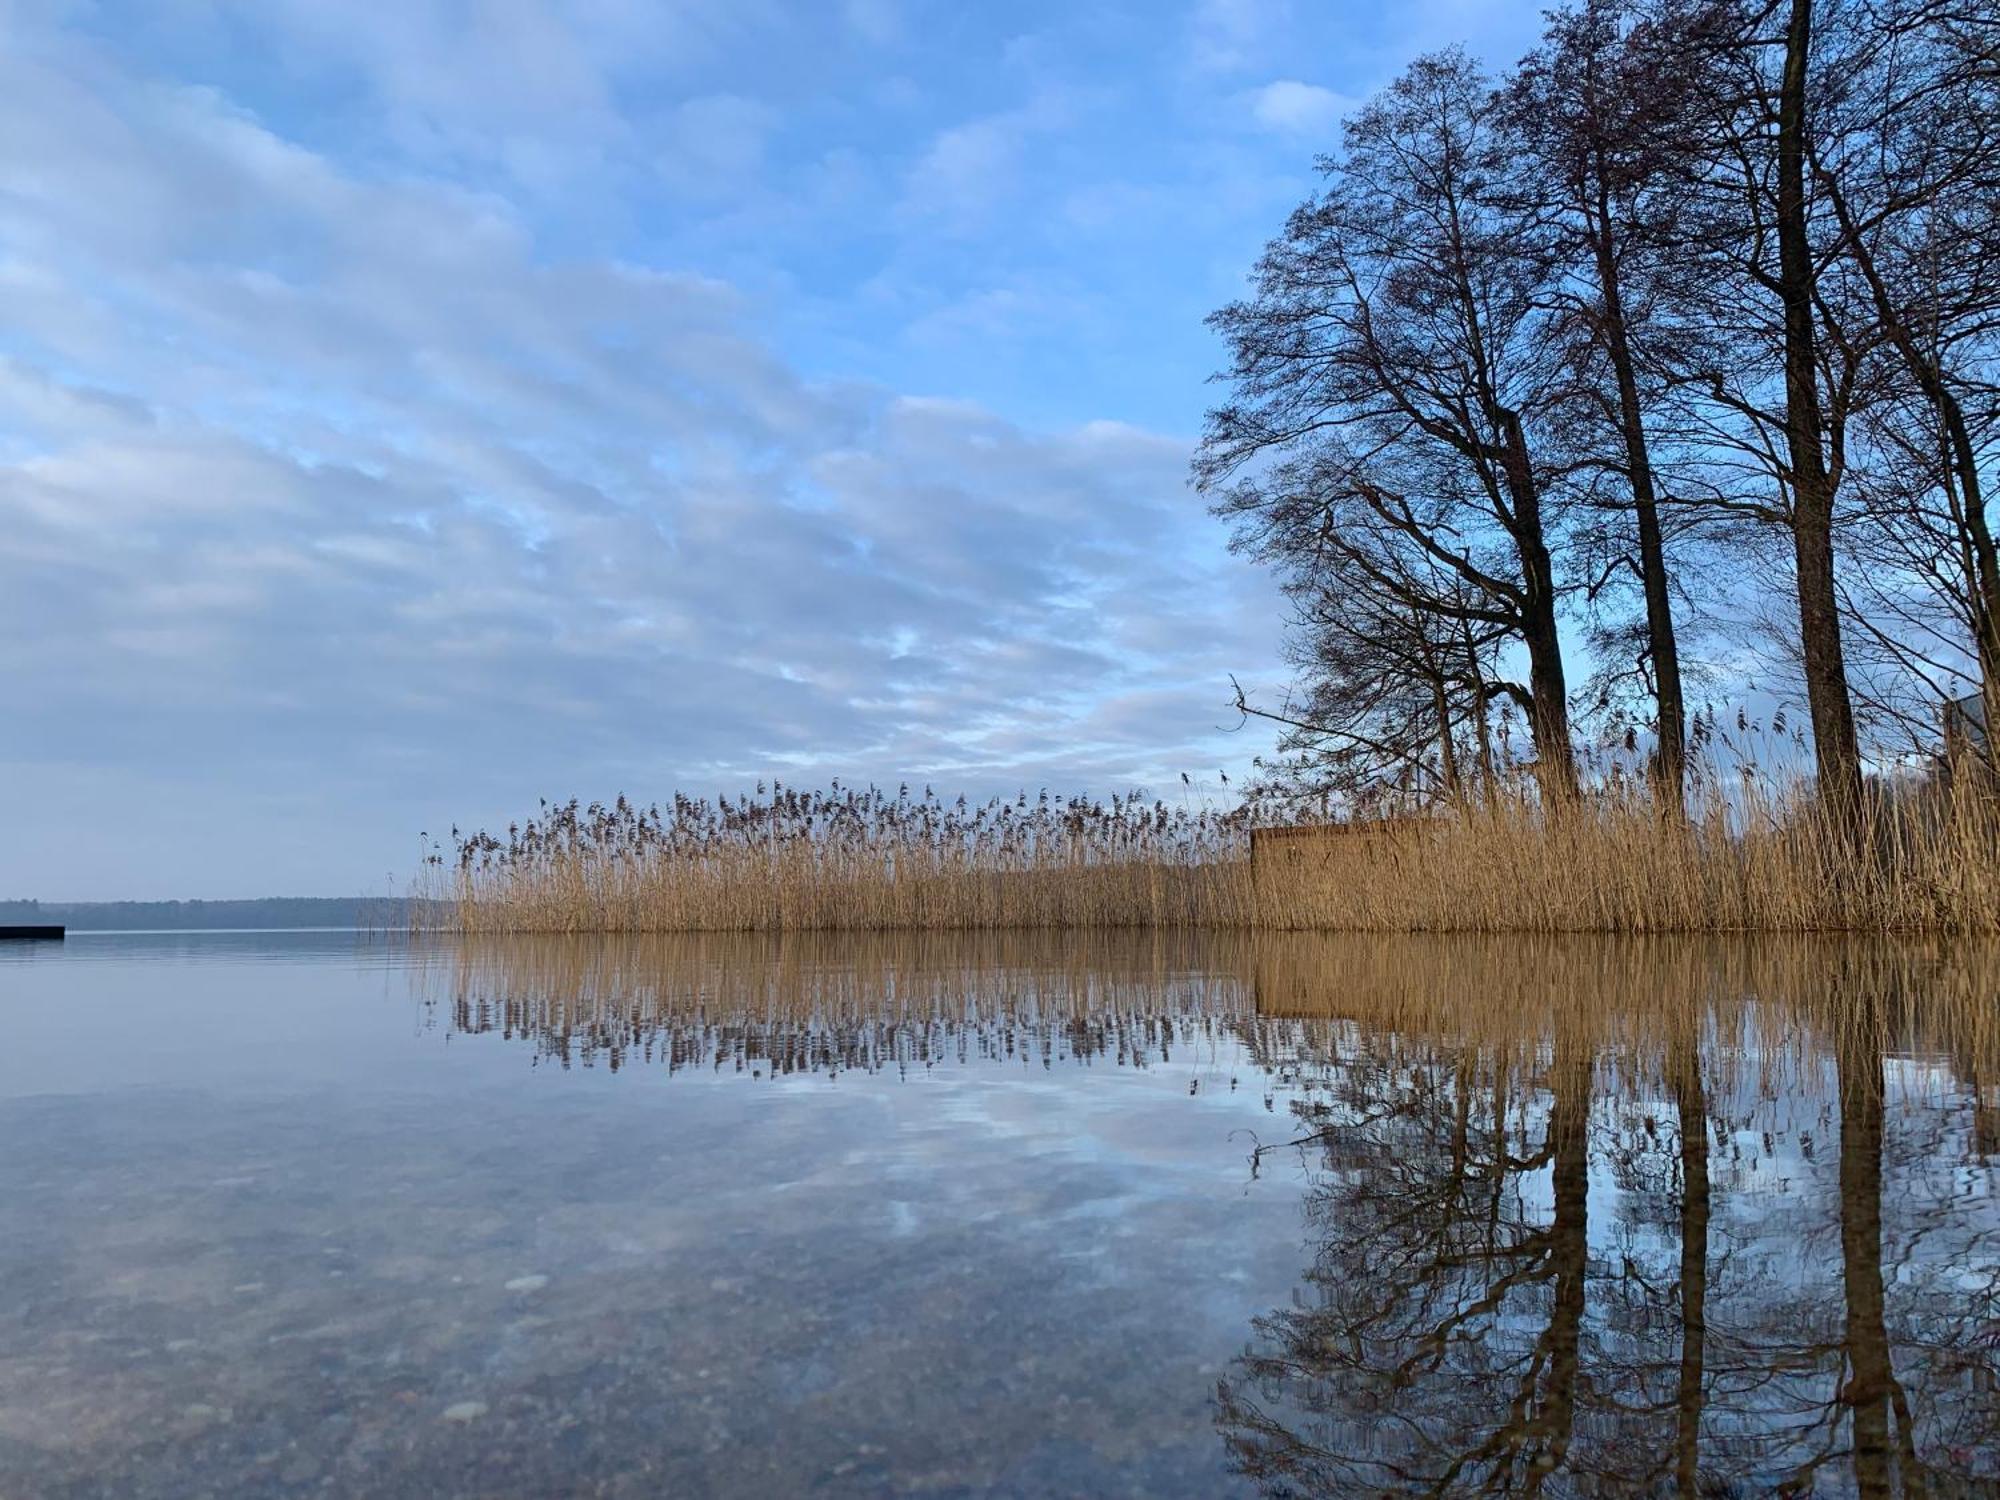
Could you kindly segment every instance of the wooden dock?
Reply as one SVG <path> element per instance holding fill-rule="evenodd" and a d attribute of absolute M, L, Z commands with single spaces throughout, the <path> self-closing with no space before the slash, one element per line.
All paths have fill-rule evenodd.
<path fill-rule="evenodd" d="M 65 937 L 65 927 L 59 924 L 53 925 L 0 925 L 0 941 L 41 940 L 62 941 Z"/>

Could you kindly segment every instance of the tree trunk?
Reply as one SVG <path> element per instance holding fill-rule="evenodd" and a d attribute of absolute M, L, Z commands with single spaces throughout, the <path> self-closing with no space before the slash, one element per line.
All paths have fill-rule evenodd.
<path fill-rule="evenodd" d="M 1440 675 L 1433 678 L 1432 686 L 1440 760 L 1440 767 L 1445 792 L 1449 800 L 1455 804 L 1462 800 L 1461 778 L 1452 733 L 1450 706 L 1444 681 Z"/>
<path fill-rule="evenodd" d="M 1851 213 L 1838 181 L 1826 176 L 1828 192 L 1854 260 L 1868 286 L 1884 331 L 1938 418 L 1945 436 L 1947 479 L 1956 481 L 1960 525 L 1968 558 L 1968 591 L 1988 734 L 1984 755 L 1990 765 L 1996 763 L 1993 735 L 2000 727 L 2000 558 L 1986 514 L 1981 473 L 1967 417 L 1940 364 L 1919 343 Z"/>
<path fill-rule="evenodd" d="M 1469 622 L 1460 622 L 1466 650 L 1467 668 L 1473 685 L 1473 700 L 1482 797 L 1490 801 L 1496 792 L 1496 767 L 1493 751 L 1489 709 L 1490 691 L 1473 642 Z"/>
<path fill-rule="evenodd" d="M 1946 389 L 1942 410 L 1952 438 L 1956 464 L 1960 469 L 1961 504 L 1976 569 L 1973 584 L 1976 596 L 1974 617 L 1985 726 L 1984 758 L 1989 767 L 2000 767 L 2000 744 L 1995 743 L 2000 731 L 2000 558 L 1987 520 L 1977 464 L 1963 412 L 1954 396 Z"/>
<path fill-rule="evenodd" d="M 1707 1117 L 1698 1050 L 1691 1039 L 1676 1041 L 1671 1069 L 1678 1110 L 1681 1166 L 1680 1260 L 1680 1305 L 1682 1344 L 1677 1384 L 1675 1466 L 1676 1494 L 1691 1500 L 1699 1496 L 1699 1441 L 1704 1404 L 1705 1316 L 1710 1199 Z"/>
<path fill-rule="evenodd" d="M 1568 800 L 1577 792 L 1577 778 L 1568 717 L 1565 669 L 1558 627 L 1553 564 L 1543 531 L 1539 497 L 1519 417 L 1509 412 L 1504 418 L 1506 450 L 1505 473 L 1513 507 L 1514 537 L 1521 561 L 1524 593 L 1521 611 L 1522 633 L 1529 655 L 1530 728 L 1537 755 L 1537 777 L 1545 797 L 1553 801 Z"/>
<path fill-rule="evenodd" d="M 1597 165 L 1597 219 L 1592 228 L 1601 293 L 1604 342 L 1617 384 L 1621 433 L 1637 525 L 1649 647 L 1655 674 L 1657 713 L 1657 744 L 1652 763 L 1654 783 L 1665 807 L 1678 816 L 1684 811 L 1685 743 L 1685 708 L 1665 553 L 1654 482 L 1611 235 L 1611 211 L 1604 183 L 1604 164 L 1600 153 Z"/>
<path fill-rule="evenodd" d="M 1946 431 L 1946 490 L 1959 532 L 1960 559 L 1979 672 L 1984 737 L 1974 754 L 1988 773 L 2000 767 L 2000 746 L 1994 737 L 2000 732 L 2000 560 L 1985 511 L 1981 477 L 1964 410 L 1937 370 L 1917 376 Z M 1915 372 L 1921 355 L 1911 340 L 1905 361 Z M 1892 323 L 1892 338 L 1901 348 L 1908 336 Z M 1945 737 L 1948 756 L 1953 749 L 1949 726 Z"/>
<path fill-rule="evenodd" d="M 1861 1497 L 1888 1496 L 1893 1492 L 1890 1411 L 1895 1382 L 1888 1347 L 1881 1259 L 1881 1163 L 1884 1117 L 1884 1073 L 1872 1031 L 1855 1018 L 1836 1041 L 1841 1117 L 1840 1164 L 1842 1265 L 1846 1315 L 1845 1339 L 1849 1377 L 1841 1396 L 1851 1416 L 1851 1442 L 1856 1488 Z"/>
<path fill-rule="evenodd" d="M 1821 794 L 1844 819 L 1858 813 L 1861 786 L 1859 753 L 1844 663 L 1832 541 L 1834 486 L 1823 442 L 1824 428 L 1818 392 L 1814 294 L 1815 276 L 1808 234 L 1805 188 L 1806 83 L 1811 42 L 1812 0 L 1792 0 L 1778 113 L 1776 226 L 1780 255 L 1780 289 L 1783 308 L 1787 446 L 1790 469 L 1793 533 L 1804 670 Z"/>

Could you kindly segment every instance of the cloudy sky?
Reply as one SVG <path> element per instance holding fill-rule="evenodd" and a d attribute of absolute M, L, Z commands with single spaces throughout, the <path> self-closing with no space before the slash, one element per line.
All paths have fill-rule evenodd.
<path fill-rule="evenodd" d="M 1184 0 L 990 5 L 941 0 L 288 0 L 0 1 L 0 774 L 6 789 L 0 895 L 65 899 L 381 891 L 413 870 L 419 829 L 507 821 L 538 798 L 726 790 L 758 778 L 927 779 L 954 790 L 1158 788 L 1245 762 L 1264 740 L 1228 733 L 1227 676 L 1278 681 L 1279 603 L 1184 484 L 1218 348 L 1200 318 L 1236 292 L 1258 247 L 1302 194 L 1343 110 L 1421 48 L 1461 39 L 1497 58 L 1526 46 L 1533 0 Z"/>

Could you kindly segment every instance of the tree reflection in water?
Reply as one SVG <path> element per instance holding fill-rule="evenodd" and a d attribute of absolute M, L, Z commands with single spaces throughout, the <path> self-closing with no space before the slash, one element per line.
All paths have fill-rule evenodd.
<path fill-rule="evenodd" d="M 913 1072 L 975 1058 L 1023 1067 L 1150 1067 L 1180 1055 L 1239 1056 L 1265 1074 L 1265 1099 L 1294 1115 L 1312 1259 L 1292 1305 L 1266 1314 L 1218 1388 L 1216 1423 L 1235 1465 L 1272 1496 L 1499 1491 L 1556 1494 L 2000 1494 L 2000 951 L 1852 943 L 1389 938 L 1140 933 L 1079 935 L 987 934 L 466 943 L 439 949 L 428 986 L 452 1031 L 517 1035 L 559 1067 L 644 1064 L 762 1078 L 853 1069 Z"/>
<path fill-rule="evenodd" d="M 1756 948 L 1510 944 L 1380 950 L 1325 949 L 1320 968 L 1259 958 L 1259 1013 L 1340 1018 L 1334 1046 L 1266 1060 L 1295 1086 L 1313 1258 L 1293 1304 L 1257 1319 L 1251 1345 L 1218 1386 L 1217 1425 L 1237 1467 L 1275 1497 L 1385 1493 L 1952 1494 L 2000 1493 L 2000 1220 L 1990 1095 L 1995 975 L 1988 957 L 1849 947 Z"/>

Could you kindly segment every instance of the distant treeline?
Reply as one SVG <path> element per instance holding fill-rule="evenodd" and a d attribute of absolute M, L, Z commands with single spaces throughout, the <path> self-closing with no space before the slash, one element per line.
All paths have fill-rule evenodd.
<path fill-rule="evenodd" d="M 75 930 L 154 930 L 324 928 L 406 929 L 410 924 L 409 902 L 403 898 L 355 897 L 274 897 L 234 900 L 80 902 L 0 901 L 0 925 L 61 924 Z"/>

